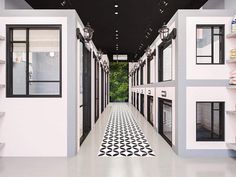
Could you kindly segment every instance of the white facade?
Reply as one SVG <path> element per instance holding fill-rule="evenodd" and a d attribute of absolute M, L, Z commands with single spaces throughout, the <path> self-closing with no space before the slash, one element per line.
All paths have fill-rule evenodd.
<path fill-rule="evenodd" d="M 236 121 L 233 114 L 228 114 L 228 111 L 232 112 L 235 110 L 236 100 L 234 87 L 229 88 L 229 80 L 230 72 L 236 69 L 234 63 L 228 61 L 230 58 L 230 50 L 235 48 L 235 38 L 227 38 L 227 35 L 231 33 L 231 23 L 234 13 L 229 11 L 221 10 L 179 10 L 172 18 L 167 25 L 171 32 L 174 27 L 177 31 L 176 39 L 172 39 L 171 52 L 171 68 L 172 80 L 159 83 L 158 63 L 159 59 L 158 49 L 161 42 L 159 35 L 151 46 L 153 52 L 156 48 L 156 54 L 153 58 L 155 65 L 155 71 L 150 73 L 152 78 L 155 78 L 155 82 L 148 84 L 145 81 L 143 85 L 136 85 L 130 88 L 133 93 L 137 92 L 137 88 L 146 89 L 144 109 L 148 110 L 147 101 L 147 97 L 148 93 L 153 95 L 154 105 L 153 113 L 154 115 L 154 123 L 153 127 L 159 132 L 159 115 L 161 111 L 159 109 L 158 100 L 162 98 L 172 101 L 172 149 L 178 154 L 184 156 L 226 156 L 230 155 L 235 156 L 235 153 L 228 148 L 228 143 L 235 143 L 236 131 Z M 224 129 L 224 140 L 218 141 L 196 141 L 196 118 L 196 104 L 201 101 L 208 102 L 225 102 Z M 223 64 L 196 64 L 196 50 L 196 29 L 197 25 L 223 25 L 225 34 L 224 39 L 224 51 L 225 55 Z M 144 68 L 147 69 L 147 57 L 145 53 L 141 60 L 146 60 Z M 147 79 L 147 70 L 145 70 L 144 78 Z M 220 44 L 214 43 L 215 47 Z M 134 71 L 131 66 L 130 72 Z M 129 79 L 131 84 L 132 78 Z M 145 116 L 147 118 L 147 110 Z"/>

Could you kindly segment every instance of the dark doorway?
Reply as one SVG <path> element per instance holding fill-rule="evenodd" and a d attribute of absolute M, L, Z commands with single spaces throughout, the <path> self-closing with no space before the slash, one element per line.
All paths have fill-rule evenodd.
<path fill-rule="evenodd" d="M 134 91 L 134 107 L 136 107 L 136 93 Z"/>
<path fill-rule="evenodd" d="M 144 117 L 144 94 L 140 94 L 140 112 Z"/>
<path fill-rule="evenodd" d="M 139 93 L 137 93 L 137 110 L 139 110 Z"/>
<path fill-rule="evenodd" d="M 101 68 L 101 114 L 103 112 L 104 108 L 104 71 L 102 67 Z"/>
<path fill-rule="evenodd" d="M 159 133 L 167 142 L 169 144 L 172 146 L 172 102 L 171 100 L 163 99 L 159 98 L 158 100 L 159 110 L 159 114 L 158 118 L 159 122 Z"/>
<path fill-rule="evenodd" d="M 95 123 L 99 118 L 99 61 L 95 60 Z"/>
<path fill-rule="evenodd" d="M 148 101 L 147 108 L 147 119 L 149 123 L 153 126 L 153 122 L 154 118 L 153 112 L 154 108 L 153 103 L 153 96 L 147 96 L 147 103 Z"/>
<path fill-rule="evenodd" d="M 83 106 L 83 134 L 81 138 L 80 139 L 80 143 L 81 145 L 89 133 L 91 129 L 91 53 L 86 47 L 84 43 L 83 46 L 83 105 L 80 106 Z"/>

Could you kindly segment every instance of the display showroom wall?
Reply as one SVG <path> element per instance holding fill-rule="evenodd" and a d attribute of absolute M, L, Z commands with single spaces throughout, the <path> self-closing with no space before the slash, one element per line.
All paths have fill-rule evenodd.
<path fill-rule="evenodd" d="M 76 36 L 76 27 L 79 27 L 82 32 L 84 27 L 75 10 L 4 10 L 0 10 L 0 33 L 4 38 L 6 35 L 6 24 L 21 24 L 28 25 L 35 24 L 40 25 L 53 24 L 62 25 L 62 96 L 55 98 L 6 98 L 6 88 L 0 88 L 0 107 L 5 113 L 0 122 L 0 142 L 4 142 L 4 146 L 0 152 L 0 156 L 75 156 L 79 148 L 80 129 L 79 129 L 82 117 L 78 110 L 81 97 L 78 93 L 80 84 L 79 80 L 81 72 L 79 68 L 80 66 L 76 59 L 81 59 L 81 51 L 77 44 L 78 40 Z M 2 40 L 0 43 L 0 54 L 1 60 L 6 60 L 6 41 Z M 0 83 L 6 83 L 5 64 L 1 64 L 0 69 Z M 92 53 L 97 53 L 96 48 L 91 41 L 91 49 Z M 94 121 L 91 122 L 94 126 Z"/>
<path fill-rule="evenodd" d="M 177 35 L 176 39 L 172 40 L 171 54 L 172 58 L 172 81 L 158 82 L 158 74 L 157 70 L 158 66 L 158 47 L 161 42 L 159 37 L 151 44 L 153 51 L 156 47 L 155 78 L 155 82 L 151 84 L 137 85 L 130 88 L 130 92 L 138 92 L 141 88 L 146 90 L 146 95 L 151 92 L 154 97 L 154 101 L 156 105 L 154 111 L 155 119 L 154 128 L 158 131 L 158 117 L 160 112 L 158 104 L 158 98 L 164 98 L 172 101 L 172 148 L 178 155 L 185 156 L 234 156 L 236 155 L 235 151 L 232 151 L 228 146 L 229 143 L 235 143 L 236 131 L 235 127 L 236 121 L 233 115 L 226 112 L 230 110 L 235 110 L 236 101 L 235 90 L 228 85 L 229 81 L 230 71 L 235 70 L 234 64 L 230 64 L 226 61 L 230 58 L 230 50 L 235 48 L 235 39 L 227 39 L 227 34 L 231 33 L 231 23 L 235 12 L 228 10 L 178 10 L 167 25 L 172 30 L 175 26 L 177 30 Z M 215 65 L 209 64 L 205 65 L 201 64 L 196 64 L 196 26 L 205 24 L 212 25 L 216 24 L 225 26 L 225 43 L 224 47 L 225 51 L 224 63 Z M 224 102 L 225 104 L 225 127 L 225 136 L 224 140 L 216 141 L 196 141 L 196 118 L 197 112 L 196 107 L 196 103 L 201 101 Z M 201 48 L 198 49 L 199 51 L 209 49 L 208 41 L 205 41 Z M 218 41 L 214 41 L 215 46 L 219 45 Z M 146 54 L 140 60 L 146 60 Z M 130 67 L 130 71 L 134 71 L 134 67 Z M 145 109 L 147 106 L 147 102 L 145 102 Z M 130 82 L 133 80 L 130 77 Z"/>

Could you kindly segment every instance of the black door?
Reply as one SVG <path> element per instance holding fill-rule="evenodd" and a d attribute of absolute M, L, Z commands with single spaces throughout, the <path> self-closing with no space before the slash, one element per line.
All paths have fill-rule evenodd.
<path fill-rule="evenodd" d="M 136 107 L 136 93 L 134 91 L 134 107 Z"/>
<path fill-rule="evenodd" d="M 140 94 L 140 112 L 144 117 L 144 94 Z"/>
<path fill-rule="evenodd" d="M 96 59 L 95 62 L 95 123 L 99 118 L 99 63 Z"/>
<path fill-rule="evenodd" d="M 139 93 L 137 93 L 137 110 L 139 110 Z"/>
<path fill-rule="evenodd" d="M 91 129 L 91 53 L 83 44 L 83 106 L 83 134 L 81 138 L 80 139 L 80 143 L 81 145 L 89 133 Z"/>
<path fill-rule="evenodd" d="M 153 126 L 153 117 L 154 119 L 153 112 L 153 107 L 154 109 L 153 104 L 153 96 L 147 96 L 147 103 L 148 101 L 147 108 L 147 119 L 149 123 Z"/>
<path fill-rule="evenodd" d="M 159 128 L 159 133 L 171 146 L 172 144 L 172 102 L 171 100 L 163 99 L 159 98 L 158 103 L 159 107 L 158 126 L 159 124 L 158 130 Z"/>
<path fill-rule="evenodd" d="M 103 112 L 104 108 L 104 72 L 102 66 L 101 68 L 101 112 Z"/>

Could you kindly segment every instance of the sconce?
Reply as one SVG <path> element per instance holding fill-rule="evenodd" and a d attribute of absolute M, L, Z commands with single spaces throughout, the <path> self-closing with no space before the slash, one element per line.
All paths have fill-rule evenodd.
<path fill-rule="evenodd" d="M 162 28 L 161 27 L 158 31 L 160 35 L 160 37 L 163 42 L 167 42 L 171 40 L 176 38 L 176 28 L 174 28 L 171 32 L 170 34 L 169 32 L 169 28 L 165 25 L 163 25 Z"/>
<path fill-rule="evenodd" d="M 147 57 L 151 57 L 152 55 L 152 49 L 148 46 L 146 50 L 145 49 L 145 54 L 146 52 Z"/>
<path fill-rule="evenodd" d="M 91 27 L 89 23 L 88 22 L 85 28 L 84 26 L 84 38 L 87 43 L 91 41 L 93 36 L 94 31 Z"/>
<path fill-rule="evenodd" d="M 98 60 L 101 60 L 103 55 L 103 53 L 100 49 L 97 53 L 97 56 Z"/>

